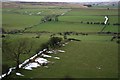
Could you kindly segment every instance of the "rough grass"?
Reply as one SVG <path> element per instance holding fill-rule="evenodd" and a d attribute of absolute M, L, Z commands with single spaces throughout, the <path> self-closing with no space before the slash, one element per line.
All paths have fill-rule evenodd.
<path fill-rule="evenodd" d="M 84 32 L 100 32 L 104 26 L 105 25 L 98 25 L 92 24 L 88 24 L 84 23 L 86 24 L 82 23 L 84 24 L 79 23 L 69 22 L 47 22 L 49 23 L 44 23 L 32 28 L 28 30 L 25 31 L 28 32 L 38 32 L 42 31 L 55 32 L 64 32 L 69 31 Z M 118 26 L 108 25 L 107 26 L 104 31 L 105 31 L 108 32 L 106 31 L 114 32 L 118 32 Z"/>
<path fill-rule="evenodd" d="M 66 14 L 66 15 L 73 16 L 86 15 L 118 15 L 118 9 L 109 9 L 111 10 L 103 9 L 73 9 L 73 10 Z"/>
<path fill-rule="evenodd" d="M 24 29 L 25 27 L 29 27 L 35 24 L 41 23 L 40 22 L 42 17 L 40 16 L 31 16 L 27 15 L 13 14 L 3 14 L 2 22 L 3 20 L 2 24 L 3 28 L 5 28 L 7 30 L 11 30 L 15 29 L 19 30 L 20 29 Z"/>
<path fill-rule="evenodd" d="M 42 31 L 55 32 L 61 32 L 70 31 L 83 32 L 97 32 L 101 30 L 102 29 L 102 25 L 91 25 L 78 23 L 74 23 L 60 22 L 49 22 L 47 23 L 41 24 L 37 26 L 26 31 L 27 32 L 37 32 Z"/>
<path fill-rule="evenodd" d="M 23 9 L 19 10 L 17 10 L 15 11 L 21 13 L 25 13 L 26 10 L 27 12 L 27 14 L 32 13 L 33 15 L 39 13 L 37 12 L 41 12 L 40 16 L 41 15 L 43 16 L 46 15 L 55 14 L 60 15 L 65 12 L 69 10 L 70 9 Z"/>
<path fill-rule="evenodd" d="M 7 8 L 9 9 L 3 9 L 3 13 L 14 13 L 28 15 L 30 14 L 35 15 L 42 16 L 55 14 L 58 15 L 62 15 L 60 14 L 65 13 L 71 9 L 49 9 L 45 8 L 33 9 L 28 9 L 30 8 L 26 9 L 22 8 L 24 9 L 11 9 Z M 36 13 L 41 12 L 39 15 Z"/>
<path fill-rule="evenodd" d="M 34 71 L 21 70 L 21 73 L 26 76 L 22 77 L 19 77 L 14 74 L 13 74 L 8 77 L 23 78 L 63 78 L 67 77 L 74 78 L 116 78 L 118 73 L 118 45 L 115 41 L 111 42 L 110 40 L 113 36 L 99 35 L 94 35 L 82 36 L 70 35 L 72 36 L 68 36 L 68 38 L 74 38 L 79 39 L 82 41 L 80 42 L 71 42 L 67 45 L 66 46 L 61 48 L 61 49 L 67 51 L 64 53 L 60 53 L 52 56 L 57 56 L 61 58 L 60 60 L 49 59 L 50 61 L 54 61 L 56 63 L 53 65 L 49 64 L 49 68 L 47 70 L 45 67 L 41 67 L 33 70 Z M 117 9 L 105 10 L 107 9 L 73 9 L 73 10 L 67 13 L 66 15 L 59 17 L 60 22 L 49 22 L 41 24 L 30 29 L 26 30 L 26 32 L 34 32 L 36 33 L 40 31 L 44 31 L 56 33 L 57 32 L 73 31 L 78 32 L 100 32 L 103 27 L 103 25 L 84 24 L 79 23 L 79 21 L 104 21 L 104 17 L 105 15 L 109 15 L 110 21 L 111 23 L 116 22 L 118 22 L 117 17 L 112 15 L 117 15 L 118 13 Z M 40 22 L 42 16 L 37 16 L 31 15 L 31 16 L 6 12 L 6 13 L 3 14 L 3 27 L 7 30 L 19 29 L 23 29 L 30 26 Z M 27 34 L 23 33 L 25 34 L 11 34 L 7 35 L 4 39 L 9 40 L 13 42 L 15 42 L 19 39 L 24 38 L 28 38 L 28 40 L 33 41 L 33 48 L 31 53 L 29 54 L 25 54 L 21 56 L 21 62 L 33 55 L 36 54 L 36 49 L 40 49 L 41 44 L 46 42 L 49 38 L 50 34 L 44 34 L 39 38 L 35 38 L 37 34 L 31 33 L 32 34 Z M 11 53 L 8 53 L 6 57 L 6 53 L 2 55 L 3 57 L 3 65 L 9 67 L 13 67 L 15 64 L 13 60 L 9 60 L 7 57 L 11 55 Z M 109 25 L 105 30 L 106 31 L 117 32 L 118 30 L 118 26 Z M 23 13 L 27 10 L 31 13 L 31 12 L 35 13 L 39 11 L 39 9 L 23 9 L 21 10 L 15 10 L 21 13 Z M 44 9 L 45 13 L 43 14 L 53 14 L 52 12 L 55 10 L 57 14 L 58 10 L 52 9 L 54 10 L 48 9 Z M 67 9 L 59 11 L 61 12 L 61 13 L 66 11 Z M 102 67 L 99 71 L 98 67 Z M 10 9 L 5 9 L 8 10 Z"/>
<path fill-rule="evenodd" d="M 83 23 L 90 22 L 104 22 L 105 20 L 104 16 L 98 16 L 95 15 L 91 16 L 63 16 L 59 17 L 60 22 L 61 21 L 72 22 L 79 22 L 83 21 Z M 108 16 L 109 19 L 109 23 L 113 24 L 114 23 L 118 23 L 118 16 Z"/>
<path fill-rule="evenodd" d="M 44 35 L 40 36 L 40 38 L 35 38 L 36 36 L 36 34 L 25 34 L 19 35 L 21 34 L 16 34 L 14 35 L 7 35 L 7 37 L 3 39 L 4 41 L 4 39 L 10 42 L 15 44 L 18 40 L 23 40 L 23 38 L 27 39 L 29 41 L 27 42 L 32 42 L 31 45 L 32 45 L 32 49 L 30 53 L 24 54 L 23 53 L 20 57 L 20 63 L 21 63 L 28 58 L 36 54 L 38 50 L 42 49 L 41 48 L 41 44 L 46 43 L 48 41 L 49 37 L 49 35 L 44 36 L 46 35 L 42 36 Z M 13 57 L 10 56 L 14 53 L 8 53 L 10 52 L 2 54 L 2 60 L 3 70 L 6 70 L 10 67 L 14 67 L 16 64 L 13 58 Z"/>
<path fill-rule="evenodd" d="M 26 75 L 23 78 L 57 78 L 63 78 L 67 77 L 74 78 L 117 78 L 118 68 L 118 64 L 117 66 L 118 60 L 116 57 L 118 56 L 118 48 L 116 43 L 110 42 L 98 42 L 85 41 L 81 42 L 71 42 L 65 47 L 64 47 L 60 49 L 67 51 L 64 53 L 60 53 L 52 56 L 58 56 L 62 59 L 58 60 L 50 59 L 50 60 L 55 62 L 55 64 L 53 65 L 49 65 L 49 68 L 47 69 L 43 67 L 42 67 L 35 69 L 32 71 L 23 70 L 22 73 L 22 74 Z M 101 67 L 101 69 L 98 69 L 98 67 Z"/>

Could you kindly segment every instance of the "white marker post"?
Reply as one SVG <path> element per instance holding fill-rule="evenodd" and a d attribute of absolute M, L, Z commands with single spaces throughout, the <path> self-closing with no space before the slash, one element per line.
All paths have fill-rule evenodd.
<path fill-rule="evenodd" d="M 105 18 L 104 24 L 106 25 L 108 21 L 108 17 L 106 15 Z"/>
<path fill-rule="evenodd" d="M 101 32 L 104 30 L 109 19 L 106 15 L 105 17 L 105 21 L 104 22 L 105 26 L 102 28 Z"/>

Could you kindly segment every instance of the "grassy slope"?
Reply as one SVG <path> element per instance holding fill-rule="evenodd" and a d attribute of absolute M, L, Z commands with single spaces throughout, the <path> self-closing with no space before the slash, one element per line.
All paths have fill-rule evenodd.
<path fill-rule="evenodd" d="M 7 41 L 12 41 L 10 42 L 15 43 L 19 40 L 22 40 L 24 38 L 28 39 L 28 41 L 32 42 L 32 49 L 30 53 L 28 54 L 22 54 L 20 57 L 20 61 L 21 63 L 28 58 L 34 55 L 35 53 L 36 55 L 36 50 L 40 49 L 38 50 L 40 50 L 41 46 L 41 44 L 46 43 L 48 41 L 49 37 L 49 35 L 40 36 L 40 38 L 34 38 L 38 35 L 34 34 L 24 34 L 22 35 L 16 34 L 14 35 L 9 35 L 6 37 Z M 3 64 L 2 62 L 3 68 L 3 70 L 5 70 L 9 67 L 11 67 L 15 66 L 15 62 L 13 58 L 12 60 L 12 57 L 10 57 L 12 53 L 9 53 L 9 51 L 6 55 L 5 53 L 3 54 L 2 55 L 2 60 Z"/>
<path fill-rule="evenodd" d="M 40 16 L 41 15 L 46 15 L 55 14 L 59 14 L 59 15 L 69 10 L 70 9 L 60 9 L 62 10 L 58 9 L 23 9 L 19 10 L 16 10 L 16 12 L 25 13 L 27 10 L 28 15 L 29 13 L 36 14 L 39 12 L 41 12 Z"/>
<path fill-rule="evenodd" d="M 91 16 L 87 15 L 89 16 L 85 15 L 87 16 L 63 16 L 59 17 L 59 20 L 62 21 L 77 22 L 81 22 L 82 21 L 86 23 L 87 22 L 104 22 L 105 20 L 104 16 L 94 16 L 96 15 Z M 109 21 L 111 24 L 116 23 L 118 23 L 118 16 L 107 16 L 109 17 Z"/>
<path fill-rule="evenodd" d="M 42 31 L 56 32 L 72 31 L 83 32 L 96 32 L 100 30 L 102 26 L 100 25 L 92 25 L 77 23 L 73 23 L 59 22 L 50 22 L 42 24 L 41 24 L 35 27 L 28 30 L 29 31 L 33 32 Z"/>
<path fill-rule="evenodd" d="M 49 67 L 51 68 L 47 69 L 43 67 L 35 69 L 32 71 L 25 71 L 27 70 L 22 71 L 22 74 L 24 74 L 26 79 L 27 78 L 31 77 L 32 78 L 39 78 L 44 77 L 42 78 L 55 77 L 67 77 L 65 76 L 74 77 L 97 77 L 95 78 L 102 77 L 102 78 L 109 77 L 117 77 L 117 71 L 118 73 L 117 66 L 117 55 L 118 47 L 116 43 L 114 42 L 110 42 L 111 36 L 101 36 L 95 35 L 89 36 L 68 36 L 71 37 L 77 38 L 83 41 L 81 42 L 72 42 L 65 47 L 61 48 L 67 52 L 55 55 L 53 56 L 58 56 L 62 59 L 58 60 L 50 59 L 51 61 L 55 61 L 55 64 L 53 65 L 49 65 Z M 68 31 L 87 32 L 96 32 L 100 31 L 103 26 L 99 25 L 92 25 L 76 23 L 56 22 L 48 22 L 50 23 L 41 24 L 35 27 L 28 30 L 26 31 L 38 32 L 36 31 L 41 31 L 60 32 Z M 69 13 L 64 16 L 60 17 L 60 21 L 74 21 L 83 20 L 102 21 L 104 17 L 99 16 L 95 16 L 95 15 L 117 15 L 117 11 L 116 9 L 112 10 L 108 10 L 102 9 L 103 10 L 95 9 L 76 9 L 78 10 L 73 10 Z M 38 16 L 28 16 L 24 15 L 13 14 L 4 14 L 3 20 L 5 23 L 10 25 L 5 26 L 6 28 L 13 29 L 26 28 L 24 27 L 29 26 L 37 22 L 38 23 L 41 17 L 39 19 Z M 9 38 L 12 39 L 17 39 L 25 37 L 28 37 L 30 41 L 31 40 L 34 40 L 34 49 L 30 55 L 24 55 L 21 57 L 23 61 L 24 60 L 35 53 L 35 49 L 39 47 L 40 44 L 48 40 L 49 35 L 47 34 L 41 38 L 39 39 L 31 38 L 35 36 L 35 34 L 24 34 L 22 35 L 10 35 Z M 115 27 L 111 26 L 107 28 L 109 29 L 105 29 L 106 31 L 110 30 L 111 31 L 117 31 L 118 28 L 114 26 Z M 3 64 L 11 65 L 12 63 L 12 67 L 14 65 L 13 61 L 7 62 L 9 60 L 5 59 Z M 118 22 L 117 17 L 113 16 L 114 17 L 109 17 L 113 20 L 109 20 L 112 22 Z M 97 70 L 99 69 L 95 68 L 100 66 L 102 70 Z M 14 74 L 10 77 L 19 77 Z M 84 16 L 85 15 L 94 15 L 94 16 Z M 17 16 L 13 18 L 14 15 Z"/>
<path fill-rule="evenodd" d="M 37 32 L 41 31 L 56 32 L 62 32 L 69 31 L 84 32 L 97 32 L 101 31 L 101 29 L 105 26 L 103 25 L 99 25 L 89 24 L 85 24 L 70 22 L 71 23 L 67 22 L 49 22 L 47 23 L 41 24 L 35 27 L 25 31 L 28 32 Z M 118 32 L 118 26 L 114 26 L 114 27 L 113 29 L 113 25 L 108 25 L 106 29 L 105 27 L 105 31 Z"/>
<path fill-rule="evenodd" d="M 38 68 L 33 70 L 34 71 L 28 71 L 26 70 L 22 71 L 22 75 L 23 74 L 26 76 L 23 78 L 64 78 L 68 76 L 69 77 L 74 78 L 113 78 L 117 77 L 118 69 L 117 65 L 118 59 L 116 57 L 118 56 L 117 53 L 118 48 L 116 43 L 110 42 L 99 42 L 88 41 L 84 41 L 80 42 L 71 42 L 65 47 L 64 47 L 61 49 L 67 51 L 64 53 L 60 53 L 53 56 L 58 56 L 62 59 L 58 60 L 50 59 L 50 60 L 55 62 L 55 64 L 53 65 L 49 65 L 49 68 L 47 69 L 43 67 Z M 101 70 L 100 70 L 96 67 L 101 67 Z M 16 77 L 18 77 L 17 75 Z"/>
<path fill-rule="evenodd" d="M 86 15 L 118 15 L 118 9 L 113 9 L 109 10 L 105 9 L 73 9 L 72 11 L 66 14 L 67 15 L 73 16 Z"/>
<path fill-rule="evenodd" d="M 26 15 L 12 14 L 5 14 L 4 12 L 3 17 L 3 21 L 2 19 L 3 23 L 3 28 L 10 30 L 15 29 L 24 29 L 25 27 L 29 27 L 35 24 L 40 23 L 42 17 L 40 16 L 32 16 Z"/>
<path fill-rule="evenodd" d="M 104 17 L 105 15 L 109 15 L 108 18 L 109 16 L 109 21 L 111 25 L 107 26 L 107 29 L 106 27 L 105 31 L 118 32 L 118 26 L 114 26 L 114 29 L 112 24 L 114 23 L 118 23 L 118 18 L 117 13 L 118 13 L 117 9 L 112 9 L 108 10 L 104 9 L 73 9 L 72 11 L 66 12 L 68 13 L 63 16 L 60 16 L 59 19 L 59 21 L 63 21 L 61 22 L 56 22 L 41 24 L 40 25 L 29 30 L 27 30 L 32 32 L 39 31 L 44 31 L 57 32 L 70 31 L 89 32 L 97 32 L 101 30 L 103 28 L 101 27 L 105 27 L 103 25 L 99 25 L 87 24 L 85 23 L 88 22 L 103 22 L 105 21 Z M 86 24 L 81 24 L 80 23 L 81 21 L 84 21 L 82 22 Z"/>

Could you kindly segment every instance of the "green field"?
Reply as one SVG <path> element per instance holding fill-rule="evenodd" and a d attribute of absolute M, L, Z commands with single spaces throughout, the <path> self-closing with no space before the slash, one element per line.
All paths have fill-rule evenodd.
<path fill-rule="evenodd" d="M 68 77 L 73 78 L 116 78 L 118 73 L 118 68 L 117 64 L 118 60 L 116 57 L 118 56 L 117 51 L 118 49 L 117 44 L 111 42 L 107 42 L 89 41 L 85 41 L 81 42 L 71 42 L 65 47 L 64 47 L 60 49 L 67 51 L 64 53 L 60 53 L 53 56 L 58 56 L 62 58 L 58 61 L 54 60 L 55 59 L 50 59 L 50 60 L 55 62 L 55 64 L 53 65 L 49 65 L 49 68 L 47 69 L 43 67 L 37 68 L 39 69 L 35 69 L 32 71 L 28 71 L 24 70 L 23 69 L 22 74 L 24 74 L 26 79 L 27 76 L 27 78 L 31 77 L 29 78 L 64 78 L 68 76 Z M 101 70 L 100 70 L 96 67 L 101 67 Z M 14 76 L 16 75 L 11 75 Z M 111 60 L 112 58 L 112 62 Z"/>
<path fill-rule="evenodd" d="M 2 19 L 3 23 L 4 24 L 2 24 L 4 29 L 9 31 L 10 30 L 19 29 L 17 30 L 24 29 L 26 27 L 32 26 L 32 25 L 40 23 L 40 21 L 42 17 L 40 16 L 30 16 L 26 15 L 12 14 L 8 14 L 4 13 L 6 14 L 3 13 L 3 21 Z"/>
<path fill-rule="evenodd" d="M 52 54 L 52 56 L 56 56 L 60 57 L 60 60 L 56 60 L 52 58 L 47 59 L 56 63 L 52 64 L 48 64 L 49 68 L 41 67 L 34 69 L 31 71 L 21 69 L 20 72 L 26 76 L 22 77 L 16 76 L 15 73 L 12 74 L 6 79 L 11 78 L 26 78 L 30 79 L 39 78 L 67 78 L 65 77 L 74 78 L 118 78 L 118 46 L 119 44 L 115 42 L 119 40 L 117 39 L 111 41 L 112 37 L 116 35 L 114 34 L 96 34 L 101 31 L 104 26 L 105 25 L 97 24 L 87 24 L 87 22 L 104 22 L 104 16 L 108 16 L 109 18 L 109 25 L 107 25 L 103 32 L 109 32 L 118 33 L 118 27 L 120 27 L 116 25 L 112 25 L 115 23 L 119 23 L 118 20 L 118 10 L 116 9 L 108 9 L 110 10 L 105 9 L 93 8 L 95 9 L 89 8 L 72 9 L 70 8 L 64 9 L 60 9 L 56 8 L 52 9 L 48 8 L 40 7 L 35 6 L 36 9 L 32 9 L 31 6 L 22 6 L 22 9 L 14 9 L 6 8 L 8 9 L 3 9 L 2 28 L 7 32 L 3 34 L 6 36 L 4 37 L 2 41 L 6 40 L 11 43 L 17 43 L 18 40 L 21 40 L 25 38 L 28 42 L 31 41 L 33 46 L 32 50 L 29 54 L 25 54 L 21 55 L 20 59 L 21 63 L 25 60 L 32 56 L 36 54 L 36 50 L 41 49 L 41 45 L 49 40 L 51 34 L 55 34 L 55 36 L 58 36 L 63 38 L 63 36 L 58 34 L 59 33 L 69 32 L 84 33 L 88 33 L 88 34 L 89 35 L 74 35 L 76 34 L 67 35 L 67 38 L 73 38 L 81 40 L 82 41 L 73 41 L 69 42 L 65 47 L 58 48 L 65 51 L 65 53 Z M 2 64 L 3 66 L 3 71 L 5 71 L 10 67 L 16 66 L 15 65 L 14 59 L 10 59 L 7 57 L 12 55 L 12 53 L 8 52 L 9 53 L 4 53 L 2 54 L 3 60 Z M 44 16 L 49 15 L 54 15 L 52 14 L 60 15 L 58 18 L 58 22 L 53 21 L 49 22 L 41 23 L 41 20 Z M 28 27 L 32 27 L 22 32 L 17 33 L 13 34 L 8 33 L 14 30 L 23 30 Z M 38 37 L 38 33 L 40 34 L 40 38 L 36 38 L 37 35 Z M 38 12 L 41 12 L 41 14 L 37 15 Z M 62 13 L 65 13 L 65 15 L 61 16 Z M 89 34 L 89 33 L 95 33 L 93 34 Z M 28 14 L 32 13 L 32 15 Z M 80 22 L 83 21 L 83 23 Z"/>
<path fill-rule="evenodd" d="M 85 24 L 70 22 L 48 22 L 50 23 L 45 24 L 47 23 L 43 24 L 41 24 L 35 27 L 25 31 L 28 32 L 38 32 L 42 31 L 55 32 L 64 32 L 68 31 L 68 32 L 72 31 L 81 32 L 100 32 L 101 30 L 104 26 L 103 25 L 99 25 Z M 114 26 L 114 29 L 112 25 L 108 26 L 107 26 L 105 30 L 107 33 L 107 31 L 114 32 L 118 32 L 118 26 Z"/>
<path fill-rule="evenodd" d="M 103 9 L 75 9 L 70 12 L 65 15 L 68 15 L 73 16 L 86 15 L 99 15 L 97 16 L 104 15 L 118 15 L 118 9 L 109 9 L 111 10 Z"/>

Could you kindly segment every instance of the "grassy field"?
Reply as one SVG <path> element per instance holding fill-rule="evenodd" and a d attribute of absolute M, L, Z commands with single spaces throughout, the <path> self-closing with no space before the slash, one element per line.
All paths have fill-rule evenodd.
<path fill-rule="evenodd" d="M 27 31 L 30 32 L 35 32 L 39 31 L 37 32 L 42 31 L 55 32 L 61 32 L 70 31 L 83 32 L 97 32 L 101 30 L 102 26 L 98 25 L 90 25 L 86 24 L 74 23 L 60 22 L 51 22 L 47 23 L 41 24 L 37 26 L 26 31 L 27 33 Z M 87 27 L 87 31 L 86 29 Z"/>
<path fill-rule="evenodd" d="M 28 32 L 38 32 L 42 31 L 55 32 L 64 32 L 68 31 L 68 32 L 72 31 L 81 32 L 100 32 L 104 26 L 105 25 L 99 25 L 89 24 L 85 24 L 70 22 L 49 22 L 47 23 L 41 24 L 35 27 L 25 31 Z M 118 32 L 118 26 L 114 26 L 114 29 L 112 25 L 108 25 L 105 29 L 104 31 L 108 32 L 106 31 L 114 32 Z"/>
<path fill-rule="evenodd" d="M 118 73 L 118 65 L 117 67 L 118 59 L 116 58 L 118 55 L 118 47 L 116 43 L 104 41 L 84 41 L 80 42 L 70 42 L 69 44 L 62 48 L 60 49 L 67 51 L 64 53 L 59 53 L 53 56 L 59 56 L 61 59 L 57 61 L 57 60 L 52 59 L 48 59 L 55 62 L 55 64 L 53 65 L 49 65 L 49 68 L 47 69 L 43 67 L 37 68 L 39 69 L 35 69 L 32 71 L 22 70 L 21 72 L 26 76 L 22 78 L 63 78 L 67 77 L 74 78 L 116 78 Z M 15 77 L 15 75 L 14 73 L 12 76 L 13 77 Z M 102 69 L 98 69 L 99 66 Z M 17 79 L 19 77 L 17 76 L 16 76 Z"/>
<path fill-rule="evenodd" d="M 85 15 L 118 15 L 118 10 L 116 9 L 109 9 L 111 10 L 103 9 L 75 9 L 73 10 L 69 13 L 65 14 L 68 15 L 72 16 Z"/>
<path fill-rule="evenodd" d="M 12 30 L 17 29 L 18 30 L 26 28 L 24 27 L 29 27 L 35 24 L 37 24 L 41 22 L 41 18 L 43 17 L 39 16 L 32 16 L 26 15 L 12 14 L 3 14 L 3 21 L 2 19 L 3 23 L 4 24 L 2 24 L 4 29 L 10 31 L 8 30 Z"/>
<path fill-rule="evenodd" d="M 22 40 L 24 38 L 28 40 L 28 41 L 32 41 L 33 48 L 30 54 L 24 54 L 20 56 L 21 63 L 28 58 L 36 54 L 36 50 L 41 49 L 41 44 L 46 43 L 49 39 L 51 34 L 56 34 L 55 36 L 59 36 L 63 38 L 63 36 L 57 34 L 57 33 L 62 32 L 60 33 L 67 32 L 79 32 L 77 33 L 84 32 L 82 33 L 96 32 L 94 33 L 100 32 L 104 25 L 96 24 L 88 24 L 85 22 L 104 22 L 104 16 L 108 16 L 110 25 L 107 25 L 103 32 L 113 32 L 117 33 L 118 31 L 118 26 L 112 25 L 115 23 L 119 23 L 118 20 L 118 10 L 116 9 L 108 9 L 110 10 L 105 9 L 93 8 L 95 9 L 90 8 L 70 9 L 72 8 L 62 9 L 58 9 L 58 7 L 50 10 L 51 6 L 49 8 L 36 6 L 25 6 L 25 5 L 21 7 L 24 9 L 12 9 L 8 8 L 3 10 L 2 28 L 6 31 L 17 30 L 22 30 L 28 27 L 32 26 L 32 28 L 28 29 L 24 32 L 23 33 L 9 34 L 5 33 L 5 38 L 2 40 L 6 40 L 12 43 L 16 43 L 18 40 Z M 78 41 L 74 41 L 70 42 L 64 47 L 58 48 L 65 51 L 65 53 L 52 54 L 52 56 L 56 56 L 60 57 L 60 60 L 56 60 L 52 58 L 48 58 L 48 60 L 55 62 L 52 66 L 52 64 L 47 65 L 50 67 L 48 69 L 44 67 L 40 67 L 31 71 L 25 70 L 20 70 L 21 73 L 26 76 L 22 77 L 16 76 L 15 73 L 11 74 L 8 78 L 12 77 L 15 78 L 26 78 L 30 79 L 39 78 L 67 78 L 65 77 L 74 78 L 117 78 L 118 76 L 118 43 L 116 43 L 116 40 L 112 41 L 110 41 L 114 35 L 100 34 L 88 34 L 87 36 L 85 35 L 67 35 L 68 38 L 73 38 L 81 40 L 80 42 Z M 15 63 L 13 59 L 6 58 L 12 55 L 12 53 L 6 53 L 8 54 L 3 53 L 2 55 L 3 59 L 3 64 L 2 62 L 3 67 L 3 71 L 5 71 L 10 67 L 16 66 L 15 65 Z M 57 22 L 53 21 L 39 24 L 40 23 L 42 18 L 46 15 L 53 15 L 51 14 L 62 15 L 60 14 L 65 13 L 65 15 L 61 16 L 58 17 L 59 21 Z M 36 33 L 41 33 L 40 38 L 35 38 L 38 34 Z M 41 14 L 37 15 L 38 12 L 41 12 Z M 34 26 L 36 24 L 38 24 L 38 25 Z M 80 22 L 83 21 L 83 23 Z M 52 8 L 54 7 L 53 5 Z"/>
<path fill-rule="evenodd" d="M 82 22 L 80 21 L 87 22 L 104 22 L 104 16 L 99 16 L 95 15 L 91 16 L 89 15 L 85 15 L 87 16 L 62 16 L 59 18 L 61 22 L 62 21 L 75 22 Z M 112 24 L 118 22 L 118 16 L 108 16 L 109 18 L 109 22 Z"/>
<path fill-rule="evenodd" d="M 57 9 L 59 8 L 53 9 L 55 8 L 51 9 L 47 9 L 43 8 L 44 9 L 40 8 L 36 9 L 30 9 L 32 8 L 28 9 L 30 8 L 26 9 L 27 8 L 19 9 L 14 9 L 6 8 L 8 9 L 4 9 L 3 12 L 6 13 L 10 13 L 8 14 L 13 13 L 27 15 L 33 15 L 42 16 L 54 14 L 61 15 L 63 13 L 65 13 L 71 10 L 72 9 Z"/>

